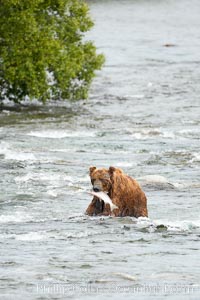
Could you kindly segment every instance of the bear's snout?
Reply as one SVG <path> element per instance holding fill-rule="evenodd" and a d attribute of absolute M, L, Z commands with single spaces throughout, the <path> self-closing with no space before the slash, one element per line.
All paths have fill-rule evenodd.
<path fill-rule="evenodd" d="M 92 181 L 93 189 L 94 192 L 99 192 L 103 191 L 103 186 L 101 180 L 98 180 L 96 179 Z"/>

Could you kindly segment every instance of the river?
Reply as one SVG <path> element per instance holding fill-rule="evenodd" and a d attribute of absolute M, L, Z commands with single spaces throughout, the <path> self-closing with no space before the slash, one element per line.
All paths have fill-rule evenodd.
<path fill-rule="evenodd" d="M 88 1 L 95 26 L 86 38 L 94 40 L 100 52 L 106 55 L 106 63 L 103 70 L 99 71 L 92 85 L 88 101 L 59 103 L 11 110 L 6 108 L 0 113 L 0 208 L 0 265 L 1 299 L 100 299 L 134 299 L 199 299 L 200 295 L 200 218 L 200 111 L 199 107 L 200 83 L 200 60 L 199 56 L 200 42 L 200 2 L 196 0 L 186 1 L 127 0 L 121 1 L 108 0 L 104 1 Z M 139 181 L 148 198 L 149 218 L 139 218 L 87 217 L 84 212 L 92 198 L 83 191 L 91 188 L 88 171 L 90 165 L 101 167 L 117 166 Z"/>

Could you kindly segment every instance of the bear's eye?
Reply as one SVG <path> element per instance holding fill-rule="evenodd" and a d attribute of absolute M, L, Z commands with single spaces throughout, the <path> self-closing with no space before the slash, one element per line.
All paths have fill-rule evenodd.
<path fill-rule="evenodd" d="M 93 179 L 91 179 L 91 182 L 93 186 L 95 180 Z"/>
<path fill-rule="evenodd" d="M 106 183 L 108 180 L 104 178 L 100 179 L 100 181 L 103 181 L 101 182 Z"/>

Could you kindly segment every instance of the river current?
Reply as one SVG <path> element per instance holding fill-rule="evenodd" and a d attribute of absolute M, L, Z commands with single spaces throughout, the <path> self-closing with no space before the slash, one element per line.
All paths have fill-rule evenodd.
<path fill-rule="evenodd" d="M 0 293 L 2 299 L 105 299 L 109 298 L 118 299 L 199 299 L 200 295 L 200 150 L 200 84 L 200 59 L 199 55 L 200 43 L 200 2 L 196 0 L 136 1 L 131 0 L 121 1 L 88 1 L 95 24 L 87 38 L 94 40 L 100 52 L 105 53 L 106 61 L 103 70 L 99 71 L 92 85 L 89 100 L 74 103 L 62 102 L 49 104 L 43 107 L 37 105 L 21 108 L 5 108 L 0 113 Z M 139 218 L 87 217 L 84 212 L 92 198 L 84 191 L 91 189 L 88 170 L 91 165 L 102 167 L 117 166 L 139 181 L 148 198 L 149 218 Z"/>

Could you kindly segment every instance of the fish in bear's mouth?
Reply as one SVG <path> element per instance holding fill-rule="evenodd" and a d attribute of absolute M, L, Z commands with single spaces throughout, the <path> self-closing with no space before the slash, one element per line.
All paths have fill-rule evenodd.
<path fill-rule="evenodd" d="M 98 204 L 96 202 L 96 206 L 97 210 L 98 208 L 102 210 L 100 211 L 103 211 L 105 204 L 106 203 L 110 205 L 111 213 L 114 209 L 118 208 L 112 201 L 108 194 L 106 194 L 106 193 L 102 191 L 97 192 L 93 191 L 91 191 L 87 193 L 91 194 L 99 199 Z"/>

